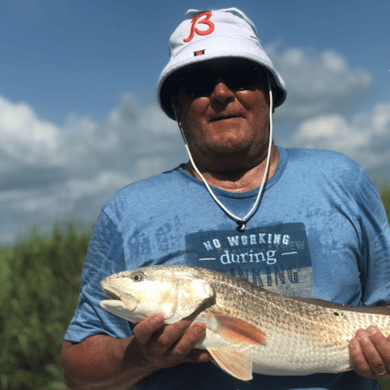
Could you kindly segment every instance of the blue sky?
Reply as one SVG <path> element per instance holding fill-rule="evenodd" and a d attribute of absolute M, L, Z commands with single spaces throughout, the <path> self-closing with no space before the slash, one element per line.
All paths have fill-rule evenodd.
<path fill-rule="evenodd" d="M 363 165 L 375 183 L 388 178 L 390 170 L 390 29 L 389 25 L 390 3 L 386 1 L 239 1 L 203 1 L 33 0 L 0 0 L 0 242 L 11 241 L 35 222 L 47 227 L 54 219 L 73 218 L 88 222 L 95 220 L 101 207 L 116 190 L 130 182 L 172 167 L 187 159 L 174 122 L 164 117 L 156 103 L 155 91 L 158 78 L 168 59 L 168 38 L 183 17 L 187 9 L 214 9 L 237 6 L 255 22 L 262 43 L 287 84 L 288 100 L 275 114 L 275 139 L 281 146 L 323 147 L 345 153 Z"/>

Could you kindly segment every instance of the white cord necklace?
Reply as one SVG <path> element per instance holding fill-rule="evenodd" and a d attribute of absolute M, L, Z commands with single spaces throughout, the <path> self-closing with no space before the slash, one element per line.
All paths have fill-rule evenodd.
<path fill-rule="evenodd" d="M 253 206 L 249 212 L 242 218 L 239 217 L 227 209 L 222 203 L 216 196 L 212 190 L 204 177 L 195 164 L 193 159 L 183 130 L 179 121 L 178 122 L 179 128 L 183 138 L 187 152 L 189 156 L 192 165 L 197 174 L 198 174 L 204 183 L 209 193 L 214 200 L 225 213 L 235 220 L 238 226 L 237 229 L 242 232 L 246 229 L 246 224 L 249 219 L 255 212 L 260 201 L 261 196 L 263 192 L 264 186 L 266 182 L 269 170 L 271 152 L 272 146 L 272 142 L 273 126 L 272 119 L 273 103 L 271 86 L 269 80 L 269 97 L 270 101 L 269 114 L 269 124 L 270 126 L 268 151 L 265 170 L 262 182 L 260 187 L 258 193 L 256 200 Z"/>

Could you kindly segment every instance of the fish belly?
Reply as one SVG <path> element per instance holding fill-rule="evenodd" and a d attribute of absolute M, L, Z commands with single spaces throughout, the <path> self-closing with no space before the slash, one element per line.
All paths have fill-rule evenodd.
<path fill-rule="evenodd" d="M 201 343 L 196 346 L 196 348 L 205 349 L 212 347 L 223 347 L 233 349 L 244 354 L 252 359 L 253 369 L 253 373 L 278 376 L 295 376 L 308 375 L 316 373 L 336 373 L 351 370 L 348 343 L 342 346 L 324 347 L 306 339 L 300 339 L 290 332 L 271 331 L 267 332 L 268 337 L 266 342 L 258 345 L 251 345 L 235 343 L 230 343 L 214 332 L 208 329 L 205 337 Z"/>
<path fill-rule="evenodd" d="M 275 332 L 268 332 L 268 337 L 266 345 L 260 345 L 252 347 L 245 353 L 253 359 L 253 372 L 266 375 L 308 375 L 316 373 L 336 373 L 351 370 L 349 351 L 347 343 L 343 346 L 324 347 L 306 339 L 299 339 L 294 334 Z"/>

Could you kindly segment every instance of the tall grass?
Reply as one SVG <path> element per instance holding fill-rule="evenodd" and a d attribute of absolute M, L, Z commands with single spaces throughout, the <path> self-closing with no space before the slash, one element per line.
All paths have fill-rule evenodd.
<path fill-rule="evenodd" d="M 81 272 L 92 229 L 80 229 L 71 224 L 57 224 L 49 236 L 45 236 L 36 232 L 13 246 L 0 248 L 0 390 L 65 390 L 59 354 L 63 340 L 64 333 L 76 307 Z M 380 195 L 390 218 L 390 187 L 384 187 Z M 390 380 L 382 384 L 384 390 L 390 390 Z"/>
<path fill-rule="evenodd" d="M 382 190 L 380 191 L 382 202 L 383 203 L 386 210 L 387 216 L 390 223 L 390 185 L 383 185 L 382 188 Z"/>
<path fill-rule="evenodd" d="M 17 244 L 13 247 L 0 250 L 0 307 L 0 389 L 14 390 L 29 389 L 61 390 L 66 388 L 63 382 L 63 373 L 60 367 L 59 353 L 62 343 L 65 329 L 73 314 L 77 301 L 80 276 L 91 232 L 77 232 L 73 225 L 57 226 L 50 237 L 43 237 L 36 233 L 32 234 L 25 242 Z"/>
<path fill-rule="evenodd" d="M 381 190 L 380 192 L 382 201 L 386 210 L 387 216 L 390 224 L 390 185 L 386 184 L 384 185 L 383 185 Z M 382 389 L 385 390 L 390 390 L 390 380 L 386 380 L 388 381 L 381 382 Z"/>

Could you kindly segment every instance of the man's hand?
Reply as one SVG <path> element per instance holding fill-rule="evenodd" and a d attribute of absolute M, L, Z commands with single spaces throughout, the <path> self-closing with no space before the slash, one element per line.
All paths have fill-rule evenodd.
<path fill-rule="evenodd" d="M 124 339 L 120 339 L 102 334 L 91 336 L 78 343 L 65 341 L 61 352 L 62 363 L 65 373 L 65 380 L 68 387 L 77 390 L 93 389 L 100 390 L 110 390 L 114 388 L 118 390 L 124 390 L 130 388 L 158 370 L 174 366 L 183 362 L 205 362 L 213 360 L 205 350 L 192 349 L 206 332 L 206 326 L 203 322 L 191 325 L 192 319 L 185 319 L 171 325 L 163 325 L 164 319 L 161 314 L 155 314 L 146 318 L 134 327 L 134 334 Z"/>
<path fill-rule="evenodd" d="M 354 364 L 354 368 L 355 372 L 362 376 L 370 379 L 383 380 L 390 379 L 390 335 L 386 338 L 379 330 L 376 326 L 371 326 L 366 329 L 368 330 L 360 329 L 356 332 L 355 338 L 352 339 L 349 344 L 350 354 Z"/>
<path fill-rule="evenodd" d="M 190 362 L 197 363 L 211 361 L 212 359 L 208 353 L 204 350 L 193 349 L 203 336 L 206 330 L 206 325 L 203 323 L 196 323 L 191 325 L 192 319 L 184 319 L 173 324 L 169 325 L 163 325 L 164 319 L 163 315 L 159 314 L 153 314 L 142 321 L 134 327 L 133 336 L 127 350 L 133 354 L 136 350 L 139 355 L 140 360 L 146 367 L 150 367 L 157 370 L 174 366 L 184 362 Z"/>

